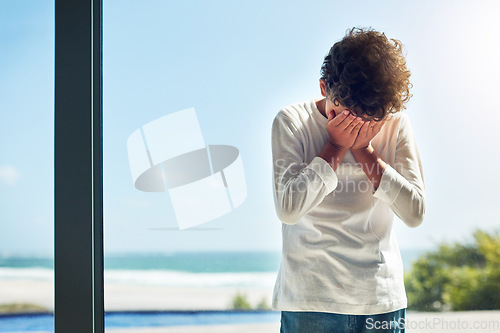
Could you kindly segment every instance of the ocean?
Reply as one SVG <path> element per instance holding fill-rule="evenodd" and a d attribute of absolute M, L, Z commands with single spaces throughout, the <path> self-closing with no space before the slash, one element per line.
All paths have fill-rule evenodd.
<path fill-rule="evenodd" d="M 274 251 L 266 252 L 183 252 L 167 254 L 139 254 L 135 253 L 106 255 L 104 263 L 105 267 L 105 277 L 111 282 L 136 283 L 157 285 L 180 286 L 189 286 L 196 282 L 189 279 L 194 276 L 203 276 L 210 286 L 233 286 L 230 277 L 235 276 L 241 277 L 241 283 L 256 286 L 268 286 L 268 276 L 274 277 L 279 268 L 281 256 L 280 252 Z M 35 279 L 47 279 L 53 277 L 53 258 L 30 256 L 0 255 L 0 279 L 18 279 L 22 278 Z M 411 262 L 419 257 L 426 250 L 415 249 L 401 251 L 405 272 L 411 267 Z M 125 281 L 119 276 L 128 276 Z"/>
<path fill-rule="evenodd" d="M 252 288 L 272 288 L 279 268 L 281 256 L 280 252 L 183 252 L 168 254 L 118 254 L 105 256 L 105 283 L 119 284 L 176 287 L 229 287 Z M 33 256 L 14 256 L 0 255 L 0 281 L 7 280 L 53 281 L 53 259 Z M 402 256 L 405 272 L 411 267 L 411 262 L 424 252 L 424 250 L 402 250 Z"/>
<path fill-rule="evenodd" d="M 105 282 L 115 283 L 178 287 L 272 287 L 280 264 L 281 252 L 183 252 L 168 254 L 122 254 L 106 255 L 105 260 Z M 0 259 L 0 281 L 6 279 L 53 280 L 53 259 L 49 258 L 30 256 L 12 256 L 2 255 Z M 419 257 L 425 250 L 403 250 L 402 255 L 405 271 L 411 267 L 411 262 Z"/>
<path fill-rule="evenodd" d="M 109 255 L 105 256 L 105 284 L 116 285 L 137 285 L 153 287 L 192 288 L 222 288 L 227 287 L 240 290 L 255 288 L 272 291 L 280 263 L 281 256 L 280 252 L 215 252 L 191 253 L 186 252 L 167 254 L 140 254 L 134 253 Z M 159 326 L 182 325 L 229 324 L 268 322 L 279 320 L 279 313 L 267 311 L 253 312 L 215 311 L 202 312 L 182 311 L 170 311 L 154 313 L 135 311 L 137 312 L 106 313 L 106 327 L 124 327 L 141 326 L 146 327 Z M 43 281 L 53 283 L 53 259 L 33 256 L 16 256 L 0 255 L 0 287 L 4 281 Z M 53 331 L 53 314 L 30 316 L 12 316 L 0 315 L 0 332 L 31 331 Z M 407 250 L 402 252 L 403 263 L 406 271 L 410 266 L 411 262 L 424 252 L 423 250 Z M 0 290 L 0 306 L 6 303 L 2 298 L 2 290 Z"/>
<path fill-rule="evenodd" d="M 109 256 L 105 258 L 105 282 L 129 284 L 144 284 L 157 286 L 180 287 L 241 287 L 272 288 L 280 262 L 280 252 L 205 252 L 203 253 L 187 253 L 140 255 L 134 254 Z"/>
<path fill-rule="evenodd" d="M 161 254 L 122 254 L 105 256 L 105 282 L 117 284 L 134 284 L 173 287 L 239 287 L 272 288 L 280 262 L 280 252 L 213 252 L 191 253 L 185 253 Z M 49 258 L 18 256 L 0 256 L 0 280 L 53 280 L 53 260 Z"/>

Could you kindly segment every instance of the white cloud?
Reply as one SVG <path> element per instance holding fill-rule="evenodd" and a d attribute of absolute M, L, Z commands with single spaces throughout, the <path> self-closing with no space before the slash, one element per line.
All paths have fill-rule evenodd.
<path fill-rule="evenodd" d="M 20 171 L 13 166 L 8 165 L 6 166 L 0 166 L 0 181 L 9 185 L 15 185 L 16 182 L 20 179 L 21 175 Z"/>

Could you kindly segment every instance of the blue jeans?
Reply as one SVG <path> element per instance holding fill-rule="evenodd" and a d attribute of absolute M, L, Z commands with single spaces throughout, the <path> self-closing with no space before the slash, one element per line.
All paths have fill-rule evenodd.
<path fill-rule="evenodd" d="M 373 315 L 348 315 L 331 313 L 317 312 L 291 312 L 285 311 L 281 312 L 281 326 L 280 333 L 352 333 L 375 332 L 384 332 L 405 333 L 405 309 L 401 309 L 393 312 Z"/>

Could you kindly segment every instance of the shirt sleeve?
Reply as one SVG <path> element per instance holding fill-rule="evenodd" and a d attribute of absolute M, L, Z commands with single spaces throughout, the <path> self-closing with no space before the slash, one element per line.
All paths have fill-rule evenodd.
<path fill-rule="evenodd" d="M 295 224 L 312 209 L 322 202 L 325 196 L 333 191 L 337 185 L 337 177 L 331 166 L 322 158 L 316 157 L 309 163 L 304 163 L 304 139 L 298 128 L 286 114 L 280 111 L 273 122 L 272 131 L 273 180 L 274 186 L 274 198 L 277 215 L 284 224 Z"/>
<path fill-rule="evenodd" d="M 402 114 L 398 132 L 395 160 L 391 165 L 387 164 L 378 187 L 374 194 L 375 197 L 389 204 L 394 213 L 404 222 L 411 227 L 416 227 L 422 223 L 425 212 L 425 202 L 424 181 L 421 162 L 415 138 L 408 118 L 406 114 Z"/>

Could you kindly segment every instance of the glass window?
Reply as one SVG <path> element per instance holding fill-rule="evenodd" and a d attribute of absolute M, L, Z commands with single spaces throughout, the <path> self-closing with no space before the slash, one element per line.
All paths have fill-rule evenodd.
<path fill-rule="evenodd" d="M 54 77 L 54 1 L 3 1 L 0 15 L 0 162 L 0 327 L 19 331 L 26 330 L 35 322 L 40 322 L 39 330 L 48 331 L 53 330 L 53 315 L 43 315 L 32 317 L 20 316 L 12 317 L 11 314 L 42 313 L 52 314 L 54 307 L 53 238 L 53 179 L 54 169 L 53 165 Z"/>
<path fill-rule="evenodd" d="M 273 287 L 280 260 L 280 224 L 275 216 L 271 190 L 270 155 L 270 125 L 280 102 L 270 87 L 283 79 L 269 73 L 269 65 L 281 63 L 281 57 L 268 41 L 262 41 L 259 36 L 263 32 L 257 17 L 269 18 L 263 8 L 226 3 L 225 8 L 202 2 L 154 2 L 146 4 L 139 2 L 104 1 L 104 141 L 105 243 L 105 306 L 107 313 L 107 328 L 115 327 L 112 311 L 161 310 L 165 311 L 186 310 L 270 309 Z M 278 323 L 277 313 L 261 313 L 263 323 Z M 239 319 L 210 319 L 216 322 Z M 282 73 L 285 69 L 280 64 L 276 69 Z"/>
<path fill-rule="evenodd" d="M 420 149 L 426 183 L 428 211 L 423 226 L 413 230 L 395 217 L 393 232 L 398 237 L 405 269 L 409 270 L 411 262 L 443 240 L 463 241 L 477 227 L 489 230 L 494 226 L 497 179 L 489 172 L 479 172 L 478 157 L 494 167 L 498 161 L 493 142 L 498 142 L 494 96 L 498 85 L 497 44 L 490 42 L 498 39 L 498 21 L 492 15 L 498 6 L 489 1 L 486 11 L 464 0 L 459 6 L 444 4 L 345 4 L 321 2 L 298 4 L 282 1 L 233 2 L 223 1 L 135 1 L 105 0 L 104 5 L 104 168 L 105 243 L 105 303 L 108 327 L 151 325 L 156 319 L 163 325 L 188 325 L 202 322 L 221 323 L 229 318 L 133 317 L 140 311 L 184 311 L 193 310 L 268 309 L 280 261 L 281 225 L 274 208 L 272 182 L 271 125 L 279 109 L 296 102 L 322 98 L 319 87 L 320 67 L 330 47 L 354 26 L 370 26 L 402 41 L 412 75 L 412 95 L 407 110 Z M 277 325 L 279 314 L 266 312 L 261 319 L 252 320 Z M 476 119 L 475 106 L 485 115 L 480 125 L 470 129 L 471 118 Z M 479 58 L 476 48 L 463 45 L 481 45 L 485 50 Z M 481 153 L 472 162 L 467 154 L 477 150 Z M 115 311 L 133 312 L 120 317 Z M 463 96 L 471 96 L 465 104 Z"/>

